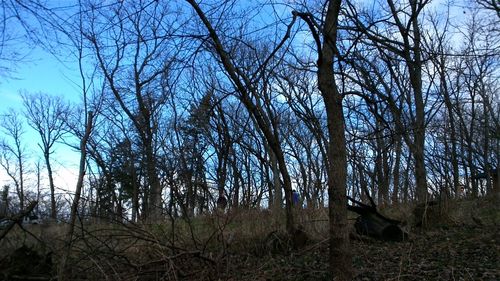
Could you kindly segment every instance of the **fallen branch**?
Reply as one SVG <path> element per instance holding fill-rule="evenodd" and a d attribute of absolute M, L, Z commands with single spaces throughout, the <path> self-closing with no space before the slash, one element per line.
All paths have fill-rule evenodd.
<path fill-rule="evenodd" d="M 26 209 L 22 211 L 18 214 L 8 219 L 10 221 L 2 231 L 0 234 L 0 240 L 2 240 L 8 233 L 13 227 L 16 223 L 17 224 L 21 225 L 23 218 L 30 214 L 31 213 L 38 202 L 36 201 L 32 201 L 27 207 Z"/>

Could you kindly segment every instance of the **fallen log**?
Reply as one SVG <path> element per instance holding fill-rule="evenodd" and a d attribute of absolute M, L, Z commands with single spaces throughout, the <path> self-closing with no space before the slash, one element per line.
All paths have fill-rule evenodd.
<path fill-rule="evenodd" d="M 364 204 L 352 198 L 348 197 L 349 200 L 359 206 L 349 205 L 347 206 L 348 210 L 352 211 L 360 215 L 356 220 L 355 225 L 356 232 L 360 235 L 366 235 L 380 240 L 400 242 L 405 240 L 408 238 L 408 234 L 401 229 L 400 226 L 401 222 L 396 220 L 391 219 L 384 216 L 377 211 L 376 207 Z"/>
<path fill-rule="evenodd" d="M 383 219 L 375 214 L 367 214 L 359 216 L 356 220 L 355 225 L 356 232 L 361 235 L 366 235 L 380 240 L 389 241 L 393 241 L 398 242 L 403 241 L 407 239 L 407 234 L 397 225 Z"/>

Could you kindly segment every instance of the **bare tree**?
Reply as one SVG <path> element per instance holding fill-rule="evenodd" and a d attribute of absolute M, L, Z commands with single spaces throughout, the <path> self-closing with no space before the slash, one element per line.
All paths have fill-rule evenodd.
<path fill-rule="evenodd" d="M 316 44 L 318 56 L 318 70 L 317 74 L 318 86 L 322 95 L 327 116 L 328 139 L 327 160 L 327 171 L 328 191 L 330 249 L 329 261 L 331 276 L 340 280 L 351 280 L 353 276 L 351 253 L 349 246 L 346 200 L 347 180 L 347 170 L 345 126 L 342 101 L 343 96 L 337 85 L 334 73 L 334 59 L 338 55 L 337 40 L 341 1 L 330 0 L 327 5 L 325 17 L 322 25 L 322 29 L 318 30 L 314 19 L 311 14 L 298 14 L 301 18 L 305 20 L 309 26 Z"/>
<path fill-rule="evenodd" d="M 482 18 L 483 14 L 478 11 L 472 11 L 472 15 L 462 32 L 464 41 L 452 67 L 454 71 L 453 84 L 455 88 L 454 102 L 460 138 L 460 143 L 462 151 L 461 156 L 462 163 L 465 167 L 465 176 L 466 186 L 471 188 L 468 192 L 474 196 L 480 195 L 478 176 L 485 176 L 487 190 L 491 190 L 491 184 L 490 180 L 491 174 L 495 168 L 495 161 L 498 168 L 498 137 L 495 138 L 495 134 L 498 130 L 499 124 L 497 104 L 493 102 L 498 91 L 498 83 L 495 74 L 498 70 L 498 50 L 500 46 L 500 39 L 498 31 Z"/>
<path fill-rule="evenodd" d="M 239 94 L 239 98 L 254 119 L 265 140 L 276 157 L 283 182 L 283 187 L 285 194 L 286 226 L 288 233 L 292 234 L 295 230 L 291 203 L 292 201 L 292 185 L 280 140 L 279 132 L 273 127 L 273 123 L 270 117 L 260 105 L 258 101 L 259 97 L 251 75 L 245 72 L 245 67 L 237 65 L 234 59 L 233 59 L 221 40 L 218 32 L 214 27 L 209 19 L 198 3 L 193 0 L 186 0 L 194 10 L 209 34 L 211 48 L 213 48 L 225 71 Z M 266 59 L 259 68 L 260 69 L 266 66 Z M 281 42 L 288 38 L 288 33 Z M 273 52 L 269 58 L 275 55 Z M 282 43 L 277 46 L 282 46 Z"/>
<path fill-rule="evenodd" d="M 105 80 L 106 87 L 119 105 L 121 109 L 132 122 L 142 144 L 147 174 L 147 183 L 150 187 L 148 203 L 149 207 L 148 216 L 152 219 L 159 219 L 161 212 L 161 200 L 162 188 L 157 170 L 156 139 L 158 131 L 158 119 L 159 113 L 166 100 L 170 85 L 168 79 L 171 74 L 173 63 L 177 60 L 176 53 L 183 49 L 181 41 L 170 36 L 170 28 L 175 29 L 176 22 L 168 18 L 170 13 L 168 5 L 157 1 L 153 1 L 146 3 L 116 3 L 110 6 L 90 4 L 84 16 L 87 23 L 80 31 L 89 43 L 98 66 Z M 177 44 L 175 48 L 170 48 L 172 44 Z"/>
<path fill-rule="evenodd" d="M 476 0 L 479 5 L 486 9 L 495 11 L 500 20 L 500 3 L 496 0 Z"/>
<path fill-rule="evenodd" d="M 349 17 L 358 31 L 367 39 L 367 44 L 376 48 L 380 54 L 381 59 L 388 64 L 387 68 L 394 81 L 408 83 L 401 80 L 402 74 L 406 74 L 411 91 L 405 90 L 406 86 L 401 85 L 397 86 L 406 95 L 405 99 L 408 107 L 409 116 L 403 116 L 402 108 L 398 108 L 397 103 L 398 98 L 394 97 L 394 93 L 388 92 L 382 98 L 388 101 L 389 107 L 394 117 L 393 119 L 399 132 L 410 132 L 410 134 L 404 134 L 404 139 L 410 150 L 415 162 L 415 175 L 417 199 L 423 202 L 427 200 L 428 193 L 426 169 L 425 163 L 426 93 L 423 84 L 423 69 L 425 60 L 422 48 L 422 30 L 421 19 L 423 10 L 429 1 L 411 0 L 407 2 L 397 2 L 388 0 L 385 7 L 382 3 L 381 9 L 376 11 L 388 11 L 387 14 L 377 14 L 357 13 L 355 6 L 350 6 Z M 377 25 L 386 25 L 385 34 L 377 29 Z M 402 118 L 408 119 L 410 123 L 405 125 Z M 405 69 L 399 69 L 402 61 Z"/>
<path fill-rule="evenodd" d="M 55 186 L 53 176 L 53 172 L 50 158 L 54 151 L 54 145 L 56 142 L 61 140 L 67 130 L 66 127 L 69 111 L 69 107 L 60 97 L 52 96 L 43 93 L 31 94 L 25 93 L 21 95 L 24 103 L 24 107 L 27 118 L 28 124 L 37 132 L 40 137 L 41 143 L 38 143 L 39 148 L 42 150 L 48 175 L 51 200 L 51 218 L 56 220 L 57 216 L 56 209 Z"/>
<path fill-rule="evenodd" d="M 291 136 L 284 141 L 288 142 L 294 139 L 298 142 L 296 145 L 289 144 L 291 150 L 296 151 L 296 146 L 303 147 L 307 162 L 306 166 L 308 171 L 302 172 L 302 177 L 309 177 L 309 191 L 304 194 L 308 203 L 308 207 L 323 206 L 322 200 L 324 192 L 324 178 L 325 163 L 327 156 L 327 133 L 324 129 L 326 126 L 326 118 L 321 97 L 316 85 L 309 82 L 314 79 L 315 72 L 305 71 L 291 63 L 287 66 L 283 66 L 273 75 L 277 77 L 273 81 L 277 88 L 278 93 L 286 97 L 288 108 L 298 119 L 286 120 L 293 129 L 285 134 Z M 300 132 L 300 125 L 293 124 L 299 121 L 304 127 L 305 132 Z M 297 159 L 299 166 L 301 161 Z M 299 126 L 299 128 L 294 128 L 295 126 Z"/>
<path fill-rule="evenodd" d="M 23 140 L 26 132 L 24 128 L 24 122 L 20 117 L 19 113 L 18 113 L 11 108 L 5 115 L 1 116 L 1 128 L 9 139 L 5 138 L 0 140 L 0 164 L 5 170 L 9 177 L 13 180 L 19 200 L 19 204 L 21 211 L 24 210 L 25 198 L 25 180 L 27 152 Z"/>
<path fill-rule="evenodd" d="M 345 135 L 345 127 L 342 102 L 343 96 L 336 84 L 334 72 L 334 60 L 337 52 L 336 48 L 341 0 L 336 1 L 329 0 L 323 26 L 320 35 L 323 39 L 321 48 L 317 33 L 315 36 L 316 43 L 318 47 L 318 86 L 322 94 L 327 115 L 327 123 L 329 144 L 328 145 L 327 156 L 328 193 L 329 197 L 328 201 L 330 225 L 329 231 L 330 235 L 330 247 L 329 266 L 334 278 L 336 277 L 340 280 L 352 280 L 353 274 L 351 256 L 349 245 L 347 218 L 346 180 L 347 176 L 346 142 Z M 308 24 L 312 24 L 309 20 Z"/>
<path fill-rule="evenodd" d="M 29 50 L 29 44 L 24 40 L 23 35 L 29 36 L 29 31 L 21 15 L 25 16 L 20 10 L 17 1 L 2 1 L 0 5 L 0 76 L 5 77 L 12 77 L 19 63 L 26 60 L 26 55 Z"/>

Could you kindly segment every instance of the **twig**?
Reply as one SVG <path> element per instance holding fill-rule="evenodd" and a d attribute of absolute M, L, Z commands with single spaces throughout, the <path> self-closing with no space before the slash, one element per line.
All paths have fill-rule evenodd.
<path fill-rule="evenodd" d="M 34 208 L 37 204 L 39 202 L 35 201 L 32 201 L 27 207 L 25 210 L 16 215 L 11 218 L 11 222 L 7 224 L 6 228 L 0 233 L 0 240 L 2 240 L 8 233 L 13 227 L 16 224 L 21 225 L 23 218 L 29 214 Z"/>

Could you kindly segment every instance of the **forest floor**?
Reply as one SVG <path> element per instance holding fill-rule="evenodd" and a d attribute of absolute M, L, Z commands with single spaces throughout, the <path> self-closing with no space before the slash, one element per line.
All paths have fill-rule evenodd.
<path fill-rule="evenodd" d="M 297 221 L 303 226 L 309 238 L 308 243 L 299 249 L 292 249 L 283 237 L 283 218 L 272 217 L 268 211 L 244 211 L 237 214 L 226 214 L 210 216 L 185 224 L 162 224 L 149 227 L 123 224 L 89 224 L 77 230 L 71 260 L 72 280 L 283 280 L 331 280 L 328 275 L 328 248 L 326 210 L 297 210 Z M 450 205 L 446 216 L 434 221 L 426 228 L 407 227 L 409 239 L 403 242 L 385 242 L 359 236 L 352 232 L 351 237 L 352 260 L 356 280 L 500 280 L 500 212 L 497 202 L 490 200 L 466 200 Z M 50 226 L 39 225 L 16 230 L 0 241 L 0 280 L 54 280 L 61 242 L 58 237 L 64 233 L 64 225 Z M 397 219 L 408 219 L 407 223 L 411 226 L 411 207 L 381 210 L 387 215 Z"/>
<path fill-rule="evenodd" d="M 372 240 L 352 241 L 353 257 L 353 265 L 356 275 L 355 280 L 486 280 L 496 281 L 500 280 L 499 248 L 499 226 L 491 226 L 475 227 L 471 226 L 457 226 L 437 229 L 413 235 L 410 241 L 398 243 Z M 303 251 L 286 256 L 278 256 L 255 259 L 240 260 L 232 266 L 234 272 L 228 276 L 234 275 L 228 280 L 329 280 L 327 270 L 328 245 L 326 241 L 322 241 Z"/>

